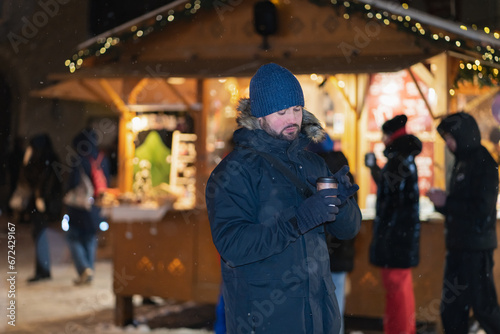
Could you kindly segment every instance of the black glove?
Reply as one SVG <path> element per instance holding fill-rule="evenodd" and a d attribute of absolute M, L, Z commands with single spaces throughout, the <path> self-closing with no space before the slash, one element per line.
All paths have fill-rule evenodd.
<path fill-rule="evenodd" d="M 349 167 L 346 165 L 333 175 L 338 181 L 338 198 L 340 199 L 341 205 L 345 204 L 348 198 L 352 196 L 359 190 L 359 186 L 355 184 L 351 184 L 350 180 L 347 174 L 349 171 Z"/>
<path fill-rule="evenodd" d="M 323 189 L 306 199 L 297 210 L 296 214 L 297 220 L 297 224 L 301 233 L 302 234 L 325 222 L 334 221 L 339 210 L 337 205 L 340 205 L 340 200 L 337 196 L 337 189 Z"/>

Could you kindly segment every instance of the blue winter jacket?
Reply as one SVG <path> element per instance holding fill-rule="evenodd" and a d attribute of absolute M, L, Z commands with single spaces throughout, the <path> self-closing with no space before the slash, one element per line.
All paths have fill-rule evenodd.
<path fill-rule="evenodd" d="M 321 225 L 301 235 L 293 218 L 304 198 L 295 185 L 254 150 L 268 152 L 280 160 L 315 192 L 315 181 L 319 176 L 331 175 L 323 159 L 317 155 L 304 149 L 311 139 L 306 136 L 308 125 L 303 122 L 303 132 L 300 137 L 292 142 L 273 138 L 261 129 L 242 128 L 234 132 L 235 150 L 226 157 L 212 173 L 207 184 L 206 193 L 207 207 L 214 244 L 220 253 L 227 327 L 228 333 L 339 333 L 340 317 L 329 267 L 329 256 L 325 240 L 325 227 Z M 354 238 L 360 228 L 361 214 L 355 201 L 351 197 L 341 209 L 335 221 L 324 224 L 328 232 L 340 239 Z M 306 123 L 311 114 L 303 116 Z"/>

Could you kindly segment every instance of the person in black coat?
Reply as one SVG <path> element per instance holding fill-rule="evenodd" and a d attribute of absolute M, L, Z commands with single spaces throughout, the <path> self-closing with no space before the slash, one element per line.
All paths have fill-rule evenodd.
<path fill-rule="evenodd" d="M 500 309 L 494 284 L 493 265 L 493 250 L 497 247 L 496 228 L 496 205 L 499 183 L 498 166 L 487 150 L 481 144 L 481 136 L 478 125 L 472 116 L 463 112 L 459 112 L 444 118 L 437 129 L 445 141 L 448 148 L 455 157 L 447 193 L 439 189 L 431 189 L 428 194 L 437 211 L 445 215 L 445 241 L 447 249 L 441 306 L 441 317 L 445 333 L 467 334 L 470 309 L 481 326 L 487 333 L 500 333 Z"/>
<path fill-rule="evenodd" d="M 49 243 L 47 234 L 49 223 L 59 219 L 62 207 L 62 179 L 54 165 L 60 161 L 53 148 L 52 142 L 49 136 L 44 133 L 32 137 L 25 152 L 21 168 L 17 187 L 25 189 L 24 193 L 26 197 L 20 201 L 26 205 L 18 205 L 12 204 L 16 200 L 11 200 L 11 206 L 25 210 L 29 215 L 29 220 L 32 225 L 32 235 L 35 245 L 35 274 L 27 281 L 32 282 L 50 279 L 51 275 Z"/>
<path fill-rule="evenodd" d="M 345 298 L 347 273 L 352 271 L 354 267 L 354 261 L 355 251 L 354 246 L 355 238 L 342 240 L 337 238 L 326 231 L 325 233 L 330 259 L 330 270 L 332 274 L 332 278 L 336 287 L 336 295 L 342 319 L 341 328 L 339 334 L 343 334 L 345 329 L 344 322 Z M 344 154 L 340 151 L 335 151 L 331 151 L 318 153 L 325 161 L 331 172 L 335 173 L 340 170 L 343 166 L 348 166 L 348 161 Z M 347 174 L 352 184 L 356 184 L 353 175 L 349 172 Z M 357 193 L 353 197 L 357 202 Z"/>
<path fill-rule="evenodd" d="M 381 274 L 386 293 L 386 305 L 384 323 L 384 330 L 386 334 L 397 333 L 416 333 L 415 314 L 415 306 L 411 268 L 419 264 L 419 246 L 420 232 L 418 175 L 414 157 L 422 151 L 422 142 L 416 137 L 406 133 L 407 116 L 399 115 L 384 123 L 382 127 L 383 135 L 382 140 L 385 145 L 384 155 L 388 158 L 386 164 L 381 170 L 376 164 L 374 160 L 367 156 L 366 166 L 370 168 L 372 176 L 377 185 L 376 216 L 373 223 L 373 234 L 370 246 L 370 263 L 381 268 Z"/>

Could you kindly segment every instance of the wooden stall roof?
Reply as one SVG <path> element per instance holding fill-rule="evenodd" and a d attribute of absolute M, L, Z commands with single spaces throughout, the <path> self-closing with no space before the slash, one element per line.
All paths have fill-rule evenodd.
<path fill-rule="evenodd" d="M 114 92 L 129 109 L 134 109 L 133 105 L 150 106 L 162 106 L 157 110 L 164 110 L 168 106 L 177 111 L 192 110 L 200 109 L 197 99 L 197 89 L 195 81 L 183 78 L 179 78 L 145 77 L 141 78 L 127 77 L 109 78 L 91 77 L 70 77 L 41 89 L 31 92 L 31 96 L 40 96 L 46 98 L 62 99 L 98 103 L 111 106 L 116 104 L 110 91 Z"/>
<path fill-rule="evenodd" d="M 130 82 L 120 84 L 131 87 L 136 80 L 147 78 L 168 78 L 172 77 L 199 78 L 237 76 L 252 76 L 263 63 L 275 62 L 290 69 L 295 74 L 375 73 L 396 71 L 407 68 L 444 51 L 450 51 L 456 56 L 480 60 L 480 54 L 472 52 L 466 52 L 452 44 L 433 40 L 409 29 L 400 29 L 407 18 L 401 15 L 401 8 L 393 4 L 374 12 L 374 16 L 348 9 L 356 4 L 375 7 L 379 3 L 388 3 L 380 0 L 363 0 L 343 2 L 345 8 L 332 5 L 330 1 L 310 0 L 276 1 L 278 24 L 277 32 L 267 38 L 268 48 L 263 48 L 263 37 L 256 33 L 254 26 L 254 7 L 258 0 L 224 2 L 204 0 L 193 3 L 209 3 L 188 16 L 179 14 L 193 9 L 191 1 L 176 0 L 154 11 L 80 44 L 75 54 L 68 62 L 77 68 L 74 72 L 51 74 L 48 82 L 55 85 L 32 92 L 32 96 L 54 97 L 68 99 L 109 101 L 100 88 L 90 81 L 102 78 L 125 80 Z M 446 24 L 440 24 L 436 29 L 437 35 L 457 38 L 457 32 L 446 31 Z M 427 22 L 444 22 L 426 14 Z M 469 36 L 464 36 L 462 43 L 474 43 Z M 376 19 L 377 13 L 381 13 L 383 19 Z"/>
<path fill-rule="evenodd" d="M 201 10 L 187 18 L 175 18 L 163 27 L 148 33 L 153 25 L 152 20 L 169 16 L 175 6 L 183 6 L 186 1 L 177 1 L 143 17 L 122 26 L 120 31 L 110 31 L 79 45 L 81 53 L 99 45 L 99 41 L 111 37 L 117 37 L 120 43 L 108 48 L 105 54 L 97 56 L 93 55 L 84 59 L 80 69 L 76 70 L 71 77 L 116 77 L 131 76 L 136 77 L 153 76 L 166 77 L 171 76 L 194 77 L 251 76 L 261 64 L 273 61 L 285 66 L 297 74 L 324 73 L 366 73 L 395 71 L 403 69 L 446 50 L 446 45 L 428 40 L 417 34 L 403 30 L 382 20 L 372 19 L 361 13 L 353 12 L 349 14 L 326 2 L 302 0 L 277 3 L 278 23 L 277 33 L 268 37 L 268 49 L 263 49 L 263 38 L 254 29 L 254 6 L 257 0 L 229 2 L 223 7 L 217 8 L 215 2 L 213 6 Z M 128 39 L 132 31 L 137 34 Z M 62 78 L 53 75 L 53 79 Z"/>

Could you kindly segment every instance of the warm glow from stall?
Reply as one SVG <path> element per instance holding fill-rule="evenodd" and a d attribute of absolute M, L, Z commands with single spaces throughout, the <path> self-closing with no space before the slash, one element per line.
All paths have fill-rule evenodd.
<path fill-rule="evenodd" d="M 186 82 L 186 78 L 180 77 L 171 77 L 167 79 L 167 81 L 168 83 L 174 85 L 181 85 L 185 83 Z"/>
<path fill-rule="evenodd" d="M 136 133 L 137 133 L 147 128 L 148 126 L 148 120 L 147 118 L 137 117 L 139 116 L 132 118 L 132 131 Z"/>
<path fill-rule="evenodd" d="M 382 105 L 393 107 L 395 107 L 401 104 L 400 97 L 398 93 L 399 90 L 397 82 L 393 81 L 391 81 L 382 89 L 383 93 L 379 98 L 381 106 Z"/>
<path fill-rule="evenodd" d="M 435 105 L 437 102 L 437 95 L 434 88 L 429 88 L 428 95 L 428 100 L 430 104 L 431 105 Z"/>

